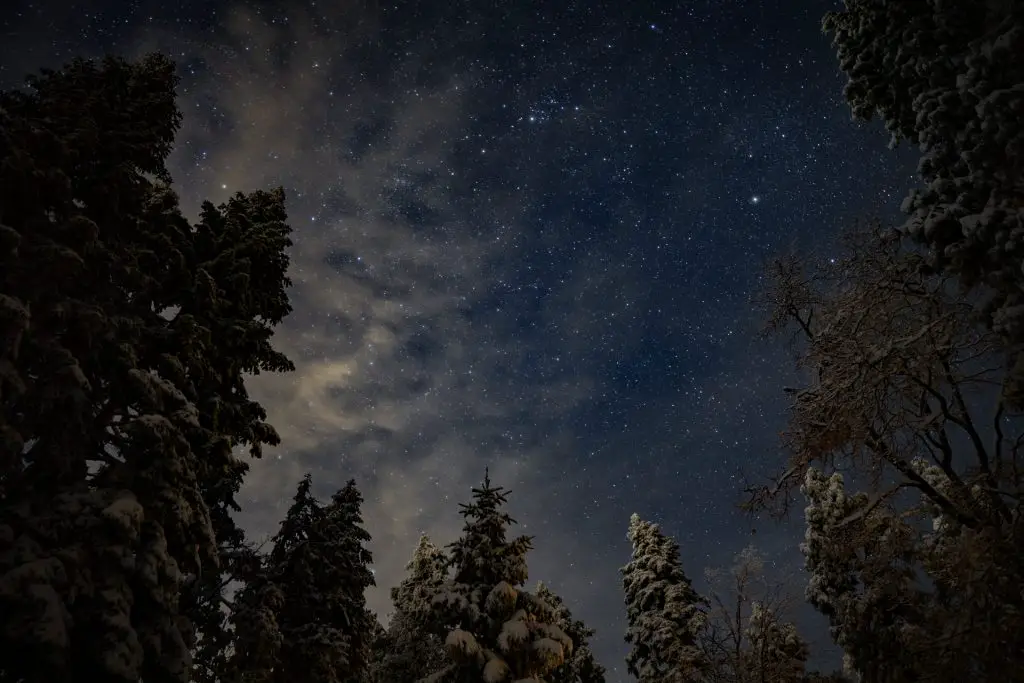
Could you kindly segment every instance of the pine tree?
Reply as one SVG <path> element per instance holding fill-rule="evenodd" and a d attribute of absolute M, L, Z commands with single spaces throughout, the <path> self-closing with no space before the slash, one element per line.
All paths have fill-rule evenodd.
<path fill-rule="evenodd" d="M 902 206 L 910 216 L 906 229 L 930 249 L 933 266 L 957 275 L 969 287 L 981 286 L 989 295 L 979 309 L 1006 338 L 1014 360 L 1015 398 L 1019 404 L 1024 363 L 1019 349 L 1024 338 L 1024 276 L 1020 267 L 1024 246 L 1017 236 L 1024 224 L 1021 166 L 1024 161 L 1024 61 L 1024 8 L 1015 0 L 902 0 L 846 0 L 844 10 L 827 14 L 823 23 L 837 50 L 840 67 L 849 79 L 844 92 L 856 119 L 866 120 L 879 115 L 892 136 L 891 146 L 905 139 L 922 151 L 918 168 L 926 187 L 912 192 Z"/>
<path fill-rule="evenodd" d="M 420 539 L 412 557 L 406 568 L 409 575 L 390 592 L 394 610 L 387 632 L 388 649 L 379 668 L 381 681 L 415 681 L 443 668 L 445 664 L 444 644 L 439 636 L 426 630 L 430 622 L 432 606 L 431 601 L 447 580 L 447 558 L 442 550 L 435 546 L 425 534 Z"/>
<path fill-rule="evenodd" d="M 573 642 L 573 651 L 565 663 L 553 671 L 548 677 L 549 683 L 605 683 L 605 668 L 596 662 L 588 641 L 597 633 L 581 621 L 574 618 L 562 599 L 542 582 L 537 585 L 536 597 L 551 606 L 554 614 L 554 625 L 558 626 Z"/>
<path fill-rule="evenodd" d="M 632 561 L 622 569 L 628 625 L 626 641 L 632 648 L 626 659 L 628 671 L 642 683 L 687 683 L 699 681 L 702 671 L 707 665 L 698 645 L 698 637 L 707 620 L 706 601 L 695 592 L 682 568 L 677 543 L 664 535 L 656 524 L 643 521 L 635 514 L 631 517 L 628 535 L 633 547 Z"/>
<path fill-rule="evenodd" d="M 572 651 L 572 641 L 553 623 L 554 617 L 550 606 L 522 588 L 528 578 L 526 554 L 531 547 L 531 539 L 524 535 L 508 541 L 507 530 L 515 521 L 500 509 L 506 502 L 508 493 L 502 487 L 492 487 L 486 474 L 483 487 L 473 489 L 473 503 L 459 505 L 465 521 L 462 537 L 449 545 L 449 566 L 453 575 L 433 600 L 431 631 L 444 638 L 450 664 L 431 676 L 430 680 L 463 683 L 498 683 L 528 679 L 540 680 L 563 663 Z"/>
<path fill-rule="evenodd" d="M 369 567 L 371 556 L 365 545 L 371 537 L 362 527 L 360 509 L 362 498 L 351 480 L 325 507 L 311 495 L 311 476 L 305 476 L 275 538 L 261 575 L 241 589 L 233 619 L 237 636 L 230 668 L 232 679 L 243 683 L 284 683 L 300 679 L 320 683 L 350 683 L 362 680 L 368 665 L 373 626 L 365 605 L 364 591 L 374 583 Z"/>
<path fill-rule="evenodd" d="M 220 483 L 234 463 L 230 452 L 240 433 L 215 418 L 216 404 L 235 401 L 238 388 L 198 382 L 233 365 L 248 368 L 255 356 L 238 345 L 220 354 L 189 351 L 209 337 L 192 316 L 180 314 L 200 280 L 224 298 L 218 316 L 234 304 L 236 324 L 270 328 L 279 320 L 230 299 L 249 295 L 245 289 L 206 277 L 194 268 L 194 231 L 180 213 L 164 162 L 181 119 L 174 100 L 174 65 L 155 54 L 133 63 L 111 57 L 100 64 L 80 60 L 30 79 L 28 90 L 0 93 L 0 565 L 0 662 L 10 663 L 0 680 L 186 680 L 195 637 L 188 600 L 179 601 L 182 589 L 218 572 L 218 504 L 229 499 Z M 256 193 L 272 199 L 277 234 L 287 235 L 282 194 Z M 265 258 L 288 264 L 282 250 L 287 239 L 260 241 Z M 258 403 L 249 404 L 246 422 L 267 433 Z M 259 219 L 264 208 L 246 205 L 247 219 Z M 275 291 L 273 270 L 260 288 Z M 276 310 L 287 313 L 286 297 Z"/>

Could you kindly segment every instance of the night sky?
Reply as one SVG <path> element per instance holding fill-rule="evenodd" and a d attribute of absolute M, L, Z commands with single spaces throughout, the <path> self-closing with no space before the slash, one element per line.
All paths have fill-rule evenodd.
<path fill-rule="evenodd" d="M 284 442 L 254 466 L 242 497 L 244 525 L 258 538 L 274 532 L 300 476 L 310 470 L 323 497 L 354 476 L 363 492 L 379 587 L 368 598 L 381 617 L 420 532 L 447 544 L 462 526 L 456 510 L 489 465 L 494 482 L 512 489 L 510 511 L 535 538 L 530 577 L 547 581 L 599 633 L 595 646 L 612 683 L 624 681 L 624 613 L 617 570 L 630 559 L 625 527 L 632 511 L 658 522 L 681 543 L 685 567 L 701 589 L 703 567 L 723 564 L 751 541 L 771 555 L 778 574 L 794 578 L 800 527 L 747 518 L 735 509 L 744 478 L 778 467 L 790 357 L 782 347 L 755 339 L 759 321 L 750 303 L 764 259 L 795 244 L 824 251 L 841 223 L 875 214 L 892 216 L 913 177 L 910 160 L 888 149 L 880 125 L 855 125 L 841 96 L 842 78 L 819 19 L 838 3 L 807 0 L 689 0 L 685 3 L 431 0 L 393 5 L 380 0 L 267 2 L 166 1 L 31 3 L 13 0 L 0 21 L 0 88 L 17 87 L 25 74 L 73 58 L 164 51 L 178 62 L 184 123 L 169 165 L 190 218 L 204 198 L 222 202 L 231 192 L 284 185 L 293 229 L 293 313 L 277 333 L 276 344 L 296 361 L 298 372 L 251 381 Z M 828 636 L 819 629 L 805 635 L 820 650 Z"/>

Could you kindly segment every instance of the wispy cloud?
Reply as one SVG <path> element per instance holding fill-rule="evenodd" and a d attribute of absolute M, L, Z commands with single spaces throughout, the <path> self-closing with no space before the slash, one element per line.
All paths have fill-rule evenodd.
<path fill-rule="evenodd" d="M 249 388 L 264 404 L 284 443 L 254 464 L 243 491 L 243 523 L 256 536 L 272 534 L 301 474 L 312 470 L 322 496 L 354 477 L 365 495 L 364 514 L 372 534 L 378 585 L 368 600 L 383 617 L 389 609 L 387 589 L 399 581 L 419 533 L 428 533 L 443 543 L 454 539 L 461 527 L 457 504 L 465 500 L 488 466 L 494 482 L 532 494 L 513 498 L 513 510 L 530 531 L 551 518 L 539 499 L 553 494 L 546 471 L 554 460 L 559 421 L 587 397 L 593 380 L 582 374 L 547 380 L 513 380 L 509 370 L 524 363 L 521 343 L 473 315 L 509 259 L 506 245 L 487 226 L 502 225 L 503 234 L 516 229 L 521 203 L 510 197 L 489 203 L 489 213 L 452 200 L 452 190 L 463 183 L 452 159 L 452 140 L 468 113 L 459 74 L 428 89 L 365 84 L 358 61 L 339 62 L 338 35 L 323 36 L 310 16 L 292 13 L 287 24 L 274 26 L 240 6 L 228 14 L 219 39 L 199 42 L 173 34 L 149 32 L 138 41 L 138 51 L 175 48 L 185 70 L 180 102 L 186 118 L 173 159 L 173 172 L 190 211 L 205 197 L 219 202 L 230 192 L 283 183 L 291 193 L 293 313 L 275 336 L 275 344 L 297 363 L 294 374 L 252 377 Z M 541 548 L 569 547 L 572 526 L 546 529 Z M 350 37 L 353 43 L 371 39 L 357 21 Z"/>

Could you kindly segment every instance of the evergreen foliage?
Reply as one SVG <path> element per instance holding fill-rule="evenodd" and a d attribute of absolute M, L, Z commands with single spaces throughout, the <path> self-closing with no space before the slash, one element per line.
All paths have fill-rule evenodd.
<path fill-rule="evenodd" d="M 549 683 L 605 683 L 605 668 L 597 663 L 590 647 L 589 640 L 595 635 L 596 631 L 588 627 L 581 621 L 574 618 L 562 599 L 541 581 L 536 590 L 536 597 L 552 607 L 554 622 L 573 642 L 573 651 L 564 664 L 553 671 L 548 677 Z"/>
<path fill-rule="evenodd" d="M 552 607 L 522 588 L 528 578 L 526 554 L 531 547 L 531 539 L 525 535 L 508 540 L 507 529 L 516 522 L 500 509 L 506 503 L 508 493 L 500 487 L 492 487 L 486 474 L 482 488 L 473 488 L 473 502 L 460 505 L 465 522 L 462 536 L 449 546 L 449 568 L 452 576 L 433 599 L 432 632 L 443 638 L 450 663 L 430 680 L 464 683 L 498 683 L 528 679 L 545 680 L 548 674 L 563 664 L 572 651 L 572 641 L 556 624 Z"/>
<path fill-rule="evenodd" d="M 100 63 L 81 60 L 28 79 L 27 89 L 0 93 L 0 613 L 6 615 L 0 637 L 1 680 L 188 680 L 198 633 L 201 653 L 223 625 L 215 586 L 221 581 L 221 551 L 242 550 L 241 536 L 228 514 L 246 466 L 231 453 L 236 444 L 274 443 L 277 439 L 260 406 L 246 395 L 240 373 L 251 369 L 288 370 L 291 364 L 269 346 L 271 330 L 290 309 L 285 295 L 288 239 L 283 191 L 238 194 L 227 207 L 206 210 L 231 216 L 233 235 L 216 236 L 206 220 L 193 228 L 182 216 L 164 163 L 179 125 L 173 62 L 152 54 L 135 63 L 111 57 Z M 259 282 L 242 282 L 253 268 L 265 268 Z"/>
<path fill-rule="evenodd" d="M 631 648 L 626 660 L 628 671 L 642 683 L 689 683 L 699 681 L 707 662 L 698 645 L 698 638 L 707 621 L 707 603 L 693 590 L 690 580 L 682 570 L 677 542 L 664 535 L 656 524 L 643 521 L 635 513 L 630 520 L 628 537 L 633 547 L 632 560 L 622 570 L 628 625 L 626 640 Z"/>
<path fill-rule="evenodd" d="M 416 681 L 443 668 L 445 664 L 444 643 L 438 635 L 427 631 L 431 619 L 432 599 L 441 589 L 447 578 L 447 558 L 443 551 L 431 542 L 427 536 L 422 536 L 407 567 L 408 576 L 397 586 L 390 591 L 394 609 L 386 635 L 387 648 L 378 667 L 377 679 L 381 681 Z"/>
<path fill-rule="evenodd" d="M 300 484 L 258 578 L 247 584 L 239 593 L 233 615 L 236 638 L 229 674 L 235 681 L 279 683 L 300 679 L 318 683 L 352 683 L 363 680 L 369 666 L 374 621 L 366 611 L 364 591 L 375 582 L 369 568 L 372 557 L 364 545 L 371 539 L 362 526 L 360 509 L 362 498 L 352 481 L 335 494 L 325 507 L 311 495 L 312 478 L 307 474 Z"/>

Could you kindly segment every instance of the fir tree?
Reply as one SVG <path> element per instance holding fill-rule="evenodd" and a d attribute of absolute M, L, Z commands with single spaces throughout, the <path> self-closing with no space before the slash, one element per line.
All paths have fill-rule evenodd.
<path fill-rule="evenodd" d="M 327 523 L 324 534 L 335 540 L 336 553 L 329 558 L 340 572 L 339 582 L 331 588 L 341 619 L 341 624 L 347 640 L 347 675 L 339 680 L 356 683 L 365 676 L 370 659 L 375 618 L 366 608 L 365 591 L 376 584 L 371 568 L 372 556 L 367 547 L 371 539 L 370 534 L 365 530 L 361 512 L 363 498 L 354 480 L 350 480 L 342 489 L 335 493 L 325 510 Z"/>
<path fill-rule="evenodd" d="M 428 631 L 432 609 L 431 600 L 440 590 L 447 578 L 447 558 L 442 550 L 433 544 L 427 536 L 422 536 L 407 567 L 408 576 L 390 592 L 394 610 L 387 632 L 388 651 L 384 656 L 379 668 L 381 681 L 415 681 L 443 668 L 445 663 L 444 644 L 438 635 Z"/>
<path fill-rule="evenodd" d="M 446 668 L 432 675 L 431 680 L 464 683 L 499 683 L 524 679 L 544 680 L 546 675 L 561 665 L 572 652 L 572 641 L 553 622 L 552 608 L 522 588 L 528 578 L 526 554 L 531 547 L 531 538 L 523 536 L 507 540 L 507 529 L 516 522 L 501 510 L 509 495 L 500 487 L 492 487 L 487 475 L 482 486 L 473 490 L 473 503 L 460 505 L 465 522 L 462 538 L 449 545 L 449 563 L 453 576 L 434 599 L 432 631 L 444 639 L 450 662 Z"/>
<path fill-rule="evenodd" d="M 231 581 L 242 581 L 253 568 L 253 552 L 231 515 L 240 509 L 235 499 L 249 466 L 234 453 L 245 446 L 252 457 L 261 457 L 263 445 L 277 445 L 281 439 L 267 422 L 264 408 L 248 396 L 242 374 L 293 370 L 291 362 L 268 343 L 274 328 L 291 309 L 284 289 L 291 283 L 285 274 L 289 262 L 284 250 L 291 245 L 285 220 L 283 191 L 238 193 L 219 208 L 204 202 L 200 221 L 190 233 L 191 239 L 184 261 L 193 281 L 177 304 L 173 333 L 163 351 L 178 349 L 183 362 L 170 368 L 178 372 L 174 380 L 195 398 L 201 423 L 219 436 L 204 444 L 203 460 L 211 465 L 203 473 L 202 486 L 218 545 L 220 569 L 204 571 L 183 593 L 183 607 L 196 623 L 198 639 L 193 679 L 203 683 L 215 682 L 230 635 L 226 630 L 225 589 Z M 206 369 L 200 374 L 189 369 L 201 364 Z"/>
<path fill-rule="evenodd" d="M 368 665 L 373 626 L 365 606 L 364 592 L 374 581 L 368 566 L 372 558 L 365 546 L 370 536 L 362 527 L 360 508 L 362 498 L 352 481 L 336 494 L 326 507 L 312 496 L 309 474 L 302 481 L 277 535 L 260 577 L 246 585 L 240 593 L 233 619 L 237 636 L 230 671 L 235 681 L 281 683 L 300 679 L 320 683 L 348 683 L 362 680 Z"/>
<path fill-rule="evenodd" d="M 154 54 L 134 64 L 112 57 L 99 64 L 80 60 L 30 79 L 28 90 L 0 93 L 0 508 L 0 661 L 10 662 L 0 680 L 186 680 L 195 637 L 189 600 L 179 600 L 182 590 L 218 573 L 220 513 L 231 497 L 222 483 L 236 463 L 230 448 L 245 439 L 238 429 L 216 417 L 216 405 L 237 402 L 239 387 L 200 380 L 233 367 L 248 369 L 258 354 L 241 346 L 228 346 L 218 355 L 195 315 L 182 315 L 199 285 L 222 296 L 222 307 L 205 311 L 211 321 L 233 306 L 236 325 L 269 329 L 279 320 L 268 307 L 244 305 L 247 289 L 205 275 L 195 267 L 195 231 L 181 215 L 164 162 L 181 119 L 174 100 L 174 65 Z M 259 223 L 271 205 L 277 235 L 287 235 L 282 193 L 257 193 L 239 218 Z M 265 260 L 287 264 L 282 240 L 258 240 Z M 264 435 L 273 431 L 261 421 L 259 404 L 249 403 L 245 422 Z M 261 289 L 283 295 L 282 280 L 271 270 Z M 205 339 L 207 353 L 193 352 Z M 287 313 L 286 297 L 275 310 Z"/>
<path fill-rule="evenodd" d="M 626 659 L 628 671 L 642 683 L 687 683 L 699 681 L 706 663 L 698 645 L 698 637 L 707 620 L 706 603 L 693 589 L 681 566 L 678 544 L 663 534 L 656 524 L 643 521 L 636 513 L 631 517 L 628 537 L 633 547 L 632 561 L 622 569 L 628 625 L 626 641 L 632 648 Z"/>
<path fill-rule="evenodd" d="M 541 582 L 537 586 L 536 597 L 552 607 L 554 618 L 554 623 L 569 637 L 573 644 L 573 651 L 564 664 L 553 671 L 548 677 L 549 683 L 605 683 L 605 668 L 596 662 L 588 641 L 596 634 L 594 630 L 588 627 L 581 621 L 574 618 L 562 599 L 545 584 Z"/>

